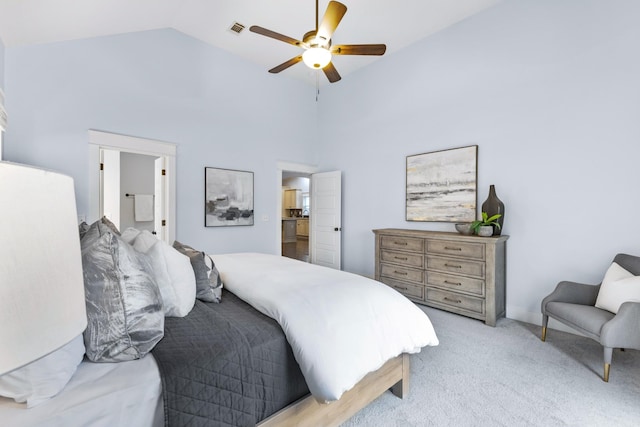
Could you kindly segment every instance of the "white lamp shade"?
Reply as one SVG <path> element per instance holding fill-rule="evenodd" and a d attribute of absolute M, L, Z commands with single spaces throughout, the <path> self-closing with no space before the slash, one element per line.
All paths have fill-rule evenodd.
<path fill-rule="evenodd" d="M 327 49 L 319 47 L 313 47 L 306 50 L 302 55 L 304 63 L 309 67 L 315 69 L 320 69 L 325 67 L 331 60 L 331 53 Z"/>
<path fill-rule="evenodd" d="M 7 124 L 7 114 L 5 109 L 4 108 L 4 95 L 1 89 L 0 90 L 0 131 L 5 130 L 6 130 Z"/>
<path fill-rule="evenodd" d="M 0 161 L 0 347 L 0 375 L 27 364 L 63 346 L 84 331 L 87 323 L 81 257 L 73 180 L 68 176 L 31 167 Z"/>

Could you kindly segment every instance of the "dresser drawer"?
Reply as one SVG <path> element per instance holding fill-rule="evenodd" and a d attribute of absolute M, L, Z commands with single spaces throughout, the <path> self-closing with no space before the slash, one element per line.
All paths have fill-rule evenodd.
<path fill-rule="evenodd" d="M 427 247 L 427 254 L 434 254 L 449 255 L 480 260 L 484 260 L 485 254 L 485 245 L 482 243 L 462 242 L 442 240 L 428 240 Z"/>
<path fill-rule="evenodd" d="M 381 264 L 381 276 L 394 279 L 413 282 L 421 284 L 424 283 L 423 279 L 424 275 L 424 271 L 415 269 L 398 266 L 387 264 Z"/>
<path fill-rule="evenodd" d="M 381 248 L 388 249 L 398 249 L 406 251 L 410 251 L 424 253 L 424 240 L 419 238 L 415 238 L 394 236 L 381 236 Z"/>
<path fill-rule="evenodd" d="M 484 315 L 485 311 L 485 303 L 484 299 L 481 299 L 450 292 L 438 290 L 431 288 L 426 288 L 426 301 L 435 303 Z"/>
<path fill-rule="evenodd" d="M 418 285 L 399 281 L 387 278 L 382 278 L 382 282 L 408 297 L 419 300 L 424 301 L 424 293 L 425 289 L 423 285 Z"/>
<path fill-rule="evenodd" d="M 485 281 L 480 279 L 471 278 L 462 276 L 451 275 L 427 271 L 427 277 L 426 284 L 432 286 L 449 289 L 455 291 L 469 293 L 481 297 L 485 297 Z"/>
<path fill-rule="evenodd" d="M 472 261 L 457 259 L 439 257 L 431 256 L 427 256 L 427 268 L 431 270 L 437 270 L 443 272 L 472 276 L 480 278 L 485 278 L 485 262 Z"/>
<path fill-rule="evenodd" d="M 415 253 L 399 252 L 388 250 L 381 250 L 381 260 L 384 262 L 388 262 L 418 268 L 424 268 L 424 255 Z"/>

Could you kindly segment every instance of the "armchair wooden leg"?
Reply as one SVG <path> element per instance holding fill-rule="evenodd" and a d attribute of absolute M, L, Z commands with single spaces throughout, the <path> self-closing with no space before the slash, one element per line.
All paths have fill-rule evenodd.
<path fill-rule="evenodd" d="M 612 358 L 613 348 L 609 347 L 604 347 L 604 372 L 603 379 L 606 383 L 607 382 L 609 381 L 609 377 Z"/>

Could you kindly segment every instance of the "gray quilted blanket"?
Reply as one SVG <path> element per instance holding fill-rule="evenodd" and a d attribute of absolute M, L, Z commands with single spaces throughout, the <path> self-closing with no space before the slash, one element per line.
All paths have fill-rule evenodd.
<path fill-rule="evenodd" d="M 225 289 L 221 304 L 197 302 L 190 314 L 183 318 L 165 318 L 165 336 L 152 351 L 158 364 L 162 380 L 165 416 L 165 425 L 169 427 L 190 426 L 251 426 L 308 393 L 308 389 L 291 349 L 279 325 L 272 319 L 261 314 Z"/>

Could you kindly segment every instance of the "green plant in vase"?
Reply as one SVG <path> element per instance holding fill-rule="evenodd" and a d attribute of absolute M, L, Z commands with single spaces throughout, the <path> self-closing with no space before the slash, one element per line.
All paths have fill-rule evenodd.
<path fill-rule="evenodd" d="M 493 235 L 493 228 L 495 225 L 499 230 L 500 225 L 497 221 L 501 216 L 501 214 L 496 214 L 490 217 L 488 215 L 486 212 L 482 212 L 481 215 L 482 219 L 473 221 L 471 224 L 471 228 L 474 232 L 476 234 L 480 236 L 488 237 Z"/>

